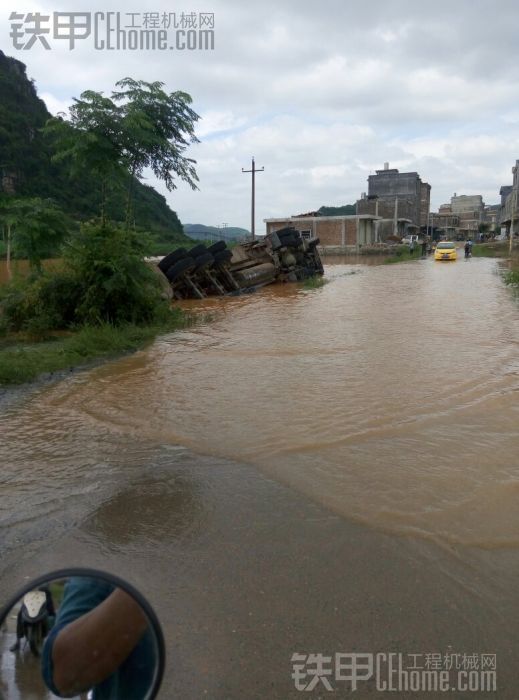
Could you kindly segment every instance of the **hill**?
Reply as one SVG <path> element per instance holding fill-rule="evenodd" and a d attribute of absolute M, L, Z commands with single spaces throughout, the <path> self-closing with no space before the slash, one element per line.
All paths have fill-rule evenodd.
<path fill-rule="evenodd" d="M 184 232 L 191 238 L 198 240 L 217 240 L 221 239 L 226 240 L 234 240 L 244 238 L 250 236 L 250 232 L 246 229 L 238 227 L 229 227 L 221 228 L 199 224 L 184 224 Z"/>
<path fill-rule="evenodd" d="M 323 216 L 335 216 L 356 215 L 356 204 L 348 204 L 348 205 L 338 206 L 340 207 L 325 206 L 321 206 L 318 211 L 318 215 Z"/>
<path fill-rule="evenodd" d="M 56 201 L 73 220 L 85 220 L 98 216 L 100 196 L 100 183 L 93 177 L 70 177 L 65 167 L 51 162 L 52 153 L 40 130 L 51 116 L 44 102 L 38 97 L 34 82 L 27 77 L 26 66 L 18 60 L 8 57 L 0 49 L 0 191 L 10 195 L 49 197 Z M 155 238 L 173 243 L 186 240 L 177 214 L 169 207 L 164 197 L 151 187 L 136 180 L 134 208 L 135 223 L 138 228 L 147 230 L 155 234 Z M 116 221 L 124 221 L 124 195 L 121 188 L 112 187 L 107 205 L 107 214 Z"/>

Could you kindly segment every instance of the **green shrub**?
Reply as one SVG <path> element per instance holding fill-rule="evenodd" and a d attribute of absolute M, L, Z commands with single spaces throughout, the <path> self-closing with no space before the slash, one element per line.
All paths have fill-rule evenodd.
<path fill-rule="evenodd" d="M 515 286 L 519 285 L 519 270 L 514 270 L 516 271 L 510 271 L 504 274 L 504 280 L 506 284 Z"/>
<path fill-rule="evenodd" d="M 76 310 L 76 322 L 94 324 L 107 323 L 116 324 L 127 323 L 152 323 L 160 311 L 160 307 L 168 304 L 161 299 L 161 290 L 158 276 L 143 262 L 147 243 L 135 233 L 109 224 L 105 225 L 86 224 L 65 249 L 65 264 L 73 272 L 81 287 L 81 294 Z"/>
<path fill-rule="evenodd" d="M 25 331 L 35 338 L 44 338 L 49 330 L 70 328 L 75 322 L 75 310 L 80 298 L 81 288 L 74 274 L 67 270 L 56 270 L 36 276 L 32 276 L 25 280 L 15 280 L 3 288 L 1 301 L 2 317 L 6 326 L 9 331 Z"/>
<path fill-rule="evenodd" d="M 318 275 L 313 275 L 303 280 L 303 289 L 315 289 L 323 287 L 329 281 L 322 276 Z"/>
<path fill-rule="evenodd" d="M 79 325 L 122 324 L 145 324 L 166 322 L 170 311 L 169 303 L 162 298 L 162 292 L 158 276 L 143 260 L 146 242 L 134 232 L 129 232 L 115 226 L 86 224 L 65 247 L 63 264 L 59 269 L 31 275 L 28 279 L 17 279 L 1 289 L 0 308 L 2 321 L 8 331 L 24 331 L 36 339 L 44 339 L 48 331 L 71 328 Z"/>

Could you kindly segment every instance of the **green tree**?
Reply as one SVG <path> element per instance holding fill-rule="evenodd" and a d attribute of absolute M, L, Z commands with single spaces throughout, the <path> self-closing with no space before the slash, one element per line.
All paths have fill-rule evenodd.
<path fill-rule="evenodd" d="M 108 322 L 116 325 L 129 322 L 139 324 L 151 323 L 156 317 L 159 308 L 169 310 L 169 306 L 161 297 L 161 290 L 158 276 L 144 261 L 145 242 L 133 231 L 126 231 L 122 228 L 114 225 L 84 224 L 78 234 L 64 246 L 64 259 L 66 270 L 70 271 L 80 286 L 79 302 L 75 310 L 76 322 L 95 325 L 101 323 Z"/>
<path fill-rule="evenodd" d="M 62 210 L 49 199 L 35 198 L 15 198 L 5 199 L 0 203 L 0 219 L 3 223 L 5 232 L 8 252 L 8 259 L 10 263 L 11 248 L 20 257 L 28 258 L 31 268 L 40 272 L 42 259 L 53 253 L 64 238 L 67 228 L 67 222 Z"/>
<path fill-rule="evenodd" d="M 56 150 L 53 161 L 69 161 L 75 174 L 86 171 L 97 173 L 102 183 L 110 181 L 123 182 L 127 188 L 125 220 L 127 231 L 130 225 L 135 183 L 143 177 L 145 169 L 150 168 L 157 178 L 163 180 L 170 191 L 176 187 L 175 177 L 179 178 L 195 189 L 198 180 L 194 160 L 186 157 L 184 153 L 189 144 L 197 142 L 193 127 L 199 117 L 190 107 L 192 100 L 188 94 L 180 91 L 168 94 L 163 89 L 163 83 L 157 82 L 149 83 L 126 78 L 115 85 L 120 90 L 112 92 L 110 99 L 95 91 L 84 91 L 70 110 L 70 117 L 67 121 L 63 116 L 49 120 L 45 129 L 46 135 L 51 139 Z M 105 224 L 106 186 L 102 185 L 101 218 Z"/>
<path fill-rule="evenodd" d="M 122 117 L 122 142 L 123 156 L 128 166 L 131 177 L 128 190 L 126 218 L 128 227 L 131 213 L 134 177 L 141 178 L 145 169 L 150 168 L 157 178 L 163 181 L 170 192 L 177 187 L 174 180 L 175 175 L 195 189 L 198 178 L 194 165 L 195 161 L 183 155 L 189 144 L 198 142 L 194 132 L 194 126 L 199 117 L 191 108 L 192 99 L 189 94 L 179 91 L 168 94 L 163 90 L 163 83 L 159 82 L 150 83 L 126 77 L 115 85 L 121 89 L 112 94 L 113 99 L 121 103 Z"/>
<path fill-rule="evenodd" d="M 119 180 L 126 171 L 121 152 L 121 110 L 111 99 L 93 91 L 84 91 L 79 99 L 74 98 L 74 103 L 70 109 L 70 121 L 65 121 L 64 115 L 49 119 L 44 130 L 46 135 L 56 148 L 56 152 L 52 158 L 54 163 L 65 162 L 69 163 L 71 176 L 79 177 L 86 172 L 94 175 L 99 179 L 101 186 L 101 196 L 100 213 L 102 222 L 105 222 L 108 183 L 110 179 Z"/>

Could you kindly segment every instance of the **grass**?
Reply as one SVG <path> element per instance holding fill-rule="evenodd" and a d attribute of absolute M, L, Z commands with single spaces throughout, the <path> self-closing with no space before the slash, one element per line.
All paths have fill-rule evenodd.
<path fill-rule="evenodd" d="M 303 288 L 308 290 L 320 288 L 324 286 L 329 280 L 325 279 L 322 275 L 314 275 L 307 278 L 303 281 Z"/>
<path fill-rule="evenodd" d="M 492 242 L 480 244 L 474 244 L 472 247 L 472 257 L 509 257 L 509 241 L 503 241 L 501 242 Z"/>
<path fill-rule="evenodd" d="M 195 322 L 194 317 L 185 314 L 176 308 L 167 320 L 160 324 L 145 326 L 127 325 L 116 327 L 109 324 L 82 327 L 78 331 L 67 334 L 55 334 L 49 339 L 42 342 L 31 342 L 29 338 L 19 334 L 6 336 L 0 340 L 0 385 L 22 384 L 36 379 L 39 375 L 69 369 L 83 365 L 97 359 L 109 359 L 139 349 L 158 335 L 163 334 L 191 325 Z"/>
<path fill-rule="evenodd" d="M 416 245 L 412 253 L 411 253 L 408 245 L 401 245 L 396 247 L 395 252 L 386 259 L 383 263 L 389 264 L 413 260 L 420 259 L 421 257 L 421 245 Z"/>
<path fill-rule="evenodd" d="M 503 275 L 503 279 L 506 284 L 515 286 L 519 286 L 519 270 L 514 270 L 507 272 Z"/>

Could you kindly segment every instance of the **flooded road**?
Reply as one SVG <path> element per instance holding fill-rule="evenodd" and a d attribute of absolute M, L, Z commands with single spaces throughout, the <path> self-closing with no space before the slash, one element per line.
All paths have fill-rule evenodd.
<path fill-rule="evenodd" d="M 276 627 L 291 606 L 290 592 L 313 558 L 319 571 L 304 595 L 333 620 L 332 600 L 353 601 L 385 577 L 387 586 L 344 614 L 356 632 L 365 649 L 379 650 L 385 643 L 405 652 L 415 644 L 467 645 L 459 651 L 517 650 L 517 628 L 501 633 L 506 620 L 517 617 L 516 588 L 519 546 L 519 303 L 501 281 L 496 260 L 479 258 L 447 264 L 427 260 L 395 265 L 365 265 L 325 259 L 328 285 L 310 291 L 296 285 L 274 286 L 250 296 L 187 303 L 188 308 L 214 312 L 213 322 L 161 338 L 143 351 L 35 391 L 5 405 L 0 417 L 2 562 L 0 583 L 13 590 L 7 567 L 16 567 L 17 577 L 40 572 L 40 565 L 92 564 L 130 575 L 161 609 L 177 661 L 168 678 L 180 673 L 182 697 L 257 697 L 237 692 L 246 683 L 235 668 L 232 681 L 208 680 L 228 657 L 236 635 L 223 622 L 238 616 L 234 629 L 242 632 L 240 649 L 249 649 L 250 674 L 257 675 L 258 697 L 266 697 L 253 655 L 267 638 L 282 649 L 289 623 Z M 282 659 L 270 659 L 287 681 L 269 697 L 289 698 L 290 656 L 297 639 L 307 639 L 309 651 L 329 650 L 334 622 L 313 627 L 314 634 L 291 637 Z M 271 595 L 260 624 L 254 599 L 263 596 L 274 578 L 279 586 Z M 356 562 L 352 578 L 336 565 L 345 558 Z M 357 614 L 376 615 L 366 629 Z M 351 632 L 336 635 L 335 652 Z M 248 578 L 255 561 L 261 576 Z M 396 619 L 404 606 L 408 613 L 403 622 Z M 514 697 L 506 686 L 498 697 Z M 197 672 L 190 665 L 198 652 Z M 413 587 L 423 575 L 419 594 Z"/>

